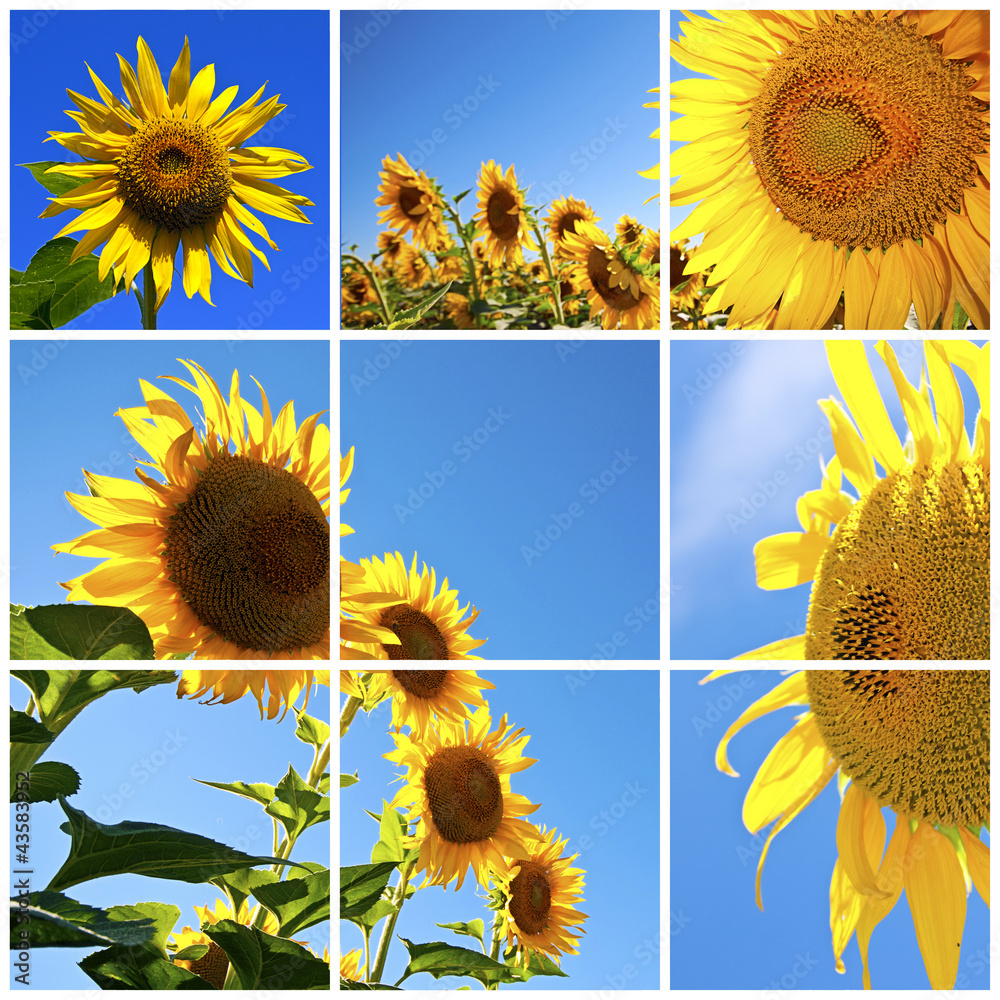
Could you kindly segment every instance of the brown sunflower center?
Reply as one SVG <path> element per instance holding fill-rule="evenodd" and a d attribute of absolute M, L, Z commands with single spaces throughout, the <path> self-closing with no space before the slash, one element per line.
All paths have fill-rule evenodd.
<path fill-rule="evenodd" d="M 118 193 L 125 205 L 141 219 L 166 230 L 181 230 L 209 223 L 219 217 L 232 191 L 233 180 L 228 153 L 212 130 L 197 123 L 183 119 L 155 119 L 145 123 L 135 131 L 119 161 Z"/>
<path fill-rule="evenodd" d="M 566 233 L 576 233 L 575 222 L 585 219 L 582 213 L 570 211 L 565 213 L 559 218 L 556 229 L 556 238 L 561 240 Z"/>
<path fill-rule="evenodd" d="M 219 990 L 223 989 L 229 966 L 228 958 L 225 952 L 218 944 L 212 941 L 207 952 L 201 959 L 191 962 L 190 971 L 207 981 L 215 988 Z"/>
<path fill-rule="evenodd" d="M 640 304 L 642 298 L 636 298 L 627 287 L 616 286 L 612 287 L 610 283 L 611 273 L 609 267 L 609 259 L 604 249 L 594 246 L 588 254 L 587 271 L 590 282 L 607 306 L 622 312 L 634 308 Z"/>
<path fill-rule="evenodd" d="M 547 868 L 537 862 L 521 860 L 514 863 L 520 866 L 520 871 L 510 883 L 510 912 L 517 924 L 518 929 L 528 935 L 537 935 L 545 929 L 551 901 L 551 890 Z"/>
<path fill-rule="evenodd" d="M 463 844 L 488 840 L 498 829 L 503 818 L 503 792 L 493 764 L 485 752 L 475 747 L 463 746 L 445 746 L 435 751 L 425 769 L 425 787 L 434 824 L 441 837 L 450 843 Z"/>
<path fill-rule="evenodd" d="M 832 671 L 807 671 L 809 703 L 824 741 L 843 771 L 883 806 L 889 806 L 898 813 L 944 826 L 979 826 L 989 822 L 990 731 L 989 670 L 922 670 Z"/>
<path fill-rule="evenodd" d="M 399 203 L 400 207 L 407 216 L 414 219 L 419 219 L 425 213 L 426 209 L 421 207 L 421 199 L 424 191 L 417 187 L 401 187 L 399 193 Z"/>
<path fill-rule="evenodd" d="M 670 249 L 670 286 L 672 289 L 682 284 L 686 283 L 689 279 L 684 273 L 684 269 L 687 259 L 678 248 L 672 246 Z"/>
<path fill-rule="evenodd" d="M 199 621 L 214 628 L 219 636 L 243 649 L 267 652 L 290 651 L 318 644 L 329 631 L 330 548 L 329 525 L 318 500 L 304 483 L 287 471 L 270 466 L 250 457 L 220 453 L 209 465 L 186 500 L 177 507 L 167 532 L 165 556 L 172 580 Z"/>
<path fill-rule="evenodd" d="M 378 624 L 393 631 L 400 639 L 400 644 L 386 644 L 384 647 L 390 659 L 449 659 L 449 651 L 446 639 L 430 617 L 408 604 L 403 603 L 383 609 Z"/>
<path fill-rule="evenodd" d="M 988 659 L 990 654 L 989 552 L 989 470 L 974 464 L 922 464 L 881 480 L 855 504 L 835 531 L 816 571 L 806 628 L 806 659 Z"/>
<path fill-rule="evenodd" d="M 487 205 L 487 219 L 491 230 L 495 238 L 503 241 L 516 239 L 518 230 L 518 212 L 511 214 L 511 210 L 516 207 L 516 200 L 510 192 L 505 189 L 491 193 Z"/>
<path fill-rule="evenodd" d="M 448 676 L 448 671 L 404 670 L 406 671 L 393 671 L 393 677 L 404 689 L 410 695 L 426 699 L 436 697 Z"/>
<path fill-rule="evenodd" d="M 750 116 L 748 136 L 752 159 L 772 200 L 799 229 L 840 246 L 884 247 L 933 233 L 935 223 L 944 224 L 949 212 L 960 212 L 963 190 L 974 183 L 978 170 L 973 156 L 986 150 L 988 139 L 983 115 L 989 106 L 970 95 L 965 61 L 943 59 L 941 45 L 898 17 L 874 17 L 867 12 L 812 29 L 787 48 L 765 75 Z"/>

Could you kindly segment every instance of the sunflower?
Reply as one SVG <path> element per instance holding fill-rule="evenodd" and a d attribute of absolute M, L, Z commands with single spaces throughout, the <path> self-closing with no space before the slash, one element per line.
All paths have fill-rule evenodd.
<path fill-rule="evenodd" d="M 365 966 L 362 949 L 356 949 L 340 957 L 340 978 L 355 982 L 364 982 L 365 978 Z"/>
<path fill-rule="evenodd" d="M 367 699 L 391 696 L 393 725 L 398 733 L 402 725 L 409 725 L 413 738 L 420 740 L 432 723 L 439 728 L 447 725 L 460 726 L 471 715 L 467 706 L 486 707 L 481 691 L 496 688 L 491 682 L 477 676 L 474 670 L 443 671 L 403 670 L 401 671 L 374 671 L 368 684 Z"/>
<path fill-rule="evenodd" d="M 312 683 L 330 685 L 329 670 L 311 671 L 288 670 L 268 671 L 261 670 L 241 671 L 229 670 L 207 671 L 184 670 L 178 684 L 177 697 L 197 698 L 211 691 L 211 698 L 201 704 L 228 704 L 251 692 L 258 702 L 262 720 L 264 716 L 263 700 L 265 688 L 270 688 L 267 719 L 274 719 L 283 703 L 284 709 L 279 723 L 304 690 L 305 698 L 302 710 L 307 709 Z"/>
<path fill-rule="evenodd" d="M 513 165 L 509 167 L 505 175 L 502 168 L 491 159 L 488 163 L 483 163 L 478 180 L 478 211 L 474 217 L 479 231 L 484 237 L 488 253 L 489 266 L 494 269 L 502 264 L 508 267 L 524 265 L 522 248 L 539 250 L 530 233 L 530 223 L 525 211 L 524 193 L 518 188 Z"/>
<path fill-rule="evenodd" d="M 470 866 L 479 884 L 486 886 L 489 866 L 503 867 L 503 856 L 522 857 L 530 853 L 530 845 L 539 838 L 536 827 L 520 818 L 539 809 L 523 796 L 510 793 L 510 775 L 537 762 L 521 755 L 530 737 L 521 735 L 524 729 L 509 730 L 506 714 L 494 732 L 488 708 L 481 707 L 460 727 L 429 728 L 419 742 L 404 734 L 392 734 L 397 748 L 383 757 L 407 768 L 404 781 L 389 808 L 406 807 L 409 817 L 419 819 L 415 835 L 407 839 L 407 849 L 419 849 L 415 872 L 426 871 L 424 883 L 446 886 L 455 878 L 460 889 Z"/>
<path fill-rule="evenodd" d="M 576 943 L 583 931 L 576 933 L 576 929 L 588 916 L 575 908 L 582 900 L 584 870 L 570 867 L 578 855 L 561 856 L 569 839 L 557 839 L 556 829 L 546 832 L 544 827 L 539 833 L 539 840 L 529 846 L 527 852 L 513 856 L 500 868 L 491 871 L 492 879 L 504 896 L 504 908 L 500 915 L 501 933 L 506 935 L 508 948 L 517 940 L 518 959 L 526 968 L 533 953 L 549 956 L 558 962 L 561 953 L 578 954 Z"/>
<path fill-rule="evenodd" d="M 586 203 L 572 197 L 562 197 L 552 202 L 546 222 L 554 244 L 556 256 L 565 258 L 568 254 L 564 242 L 566 234 L 576 232 L 576 222 L 581 221 L 594 223 L 601 220 Z"/>
<path fill-rule="evenodd" d="M 728 326 L 750 328 L 778 304 L 778 329 L 816 329 L 829 319 L 843 292 L 846 329 L 902 329 L 913 302 L 921 328 L 952 327 L 957 301 L 979 329 L 989 328 L 989 11 L 802 11 L 783 12 L 719 11 L 716 21 L 689 15 L 686 38 L 671 45 L 676 61 L 716 79 L 683 79 L 672 84 L 672 140 L 690 141 L 671 155 L 672 205 L 701 202 L 672 235 L 672 239 L 706 233 L 685 269 L 691 274 L 714 264 L 716 288 L 707 311 L 731 309 Z"/>
<path fill-rule="evenodd" d="M 395 275 L 401 283 L 410 288 L 419 289 L 425 284 L 433 279 L 434 273 L 424 254 L 409 244 L 404 244 L 400 251 L 395 263 Z"/>
<path fill-rule="evenodd" d="M 224 272 L 253 286 L 252 252 L 268 268 L 267 259 L 250 241 L 242 227 L 246 226 L 277 250 L 265 228 L 249 208 L 298 223 L 310 221 L 298 206 L 314 203 L 269 181 L 312 168 L 300 154 L 274 147 L 243 147 L 245 141 L 285 108 L 274 96 L 258 106 L 264 88 L 226 115 L 238 88 L 230 87 L 213 100 L 214 66 L 205 67 L 190 81 L 190 55 L 187 37 L 165 89 L 157 63 L 143 37 L 138 37 L 138 73 L 120 55 L 121 80 L 128 102 L 119 101 L 88 66 L 102 102 L 66 91 L 80 110 L 66 113 L 81 127 L 79 132 L 49 132 L 52 138 L 87 162 L 54 166 L 48 171 L 79 179 L 80 186 L 52 200 L 42 219 L 72 208 L 83 212 L 56 234 L 56 238 L 80 230 L 88 231 L 73 250 L 71 262 L 106 242 L 97 273 L 102 281 L 113 268 L 116 283 L 123 278 L 127 289 L 150 260 L 155 284 L 155 309 L 159 309 L 171 289 L 175 253 L 183 245 L 183 288 L 189 299 L 197 292 L 210 304 L 210 252 Z"/>
<path fill-rule="evenodd" d="M 445 309 L 448 316 L 452 321 L 457 329 L 472 329 L 475 325 L 475 319 L 469 309 L 469 301 L 466 296 L 456 293 L 446 293 L 445 300 Z"/>
<path fill-rule="evenodd" d="M 346 456 L 340 455 L 340 505 L 342 506 L 351 492 L 350 488 L 345 488 L 353 469 L 354 453 L 354 448 L 352 447 Z M 340 523 L 340 537 L 354 533 L 354 529 L 344 523 Z"/>
<path fill-rule="evenodd" d="M 380 196 L 375 201 L 376 205 L 388 206 L 379 214 L 378 222 L 395 229 L 402 235 L 412 230 L 414 245 L 434 251 L 446 241 L 447 235 L 443 222 L 441 198 L 433 183 L 423 171 L 415 172 L 402 155 L 398 154 L 397 162 L 385 156 L 379 175 L 383 183 L 379 185 Z"/>
<path fill-rule="evenodd" d="M 439 258 L 438 266 L 435 270 L 435 278 L 438 283 L 445 284 L 451 281 L 464 281 L 466 274 L 464 257 L 453 254 Z"/>
<path fill-rule="evenodd" d="M 391 267 L 395 265 L 403 248 L 407 244 L 400 234 L 391 230 L 379 234 L 377 238 L 378 251 L 383 255 L 383 262 L 386 267 Z"/>
<path fill-rule="evenodd" d="M 241 397 L 238 372 L 234 372 L 227 404 L 215 382 L 195 362 L 183 361 L 196 384 L 164 375 L 197 396 L 205 416 L 206 432 L 199 435 L 181 406 L 162 390 L 140 379 L 146 405 L 117 411 L 131 434 L 154 460 L 139 462 L 160 476 L 163 482 L 136 468 L 137 483 L 84 472 L 92 496 L 66 494 L 72 506 L 101 527 L 70 542 L 52 545 L 56 551 L 108 559 L 89 573 L 62 584 L 71 599 L 132 609 L 148 626 L 158 659 L 194 653 L 201 657 L 239 659 L 330 658 L 329 430 L 314 413 L 297 429 L 292 401 L 274 419 L 261 384 L 262 413 Z"/>
<path fill-rule="evenodd" d="M 670 252 L 670 304 L 671 314 L 678 312 L 690 312 L 698 301 L 705 286 L 705 275 L 701 273 L 685 274 L 685 266 L 690 256 L 686 239 L 671 243 Z"/>
<path fill-rule="evenodd" d="M 777 590 L 813 580 L 806 634 L 775 642 L 738 658 L 747 659 L 989 659 L 989 344 L 982 349 L 963 341 L 926 341 L 925 354 L 931 385 L 911 386 L 903 376 L 892 348 L 880 341 L 875 347 L 891 373 L 912 437 L 904 450 L 891 426 L 860 341 L 827 341 L 827 354 L 840 391 L 856 419 L 860 435 L 836 401 L 819 402 L 829 420 L 836 453 L 824 472 L 822 487 L 800 497 L 796 508 L 804 531 L 779 534 L 759 541 L 754 550 L 759 587 Z M 971 446 L 965 430 L 963 401 L 951 365 L 964 369 L 979 394 L 981 408 Z M 859 492 L 857 499 L 841 490 L 843 473 Z M 886 471 L 883 479 L 877 476 L 873 456 Z M 932 415 L 929 392 L 933 391 L 938 419 Z"/>
<path fill-rule="evenodd" d="M 654 167 L 644 171 L 637 171 L 641 177 L 653 180 L 660 180 L 660 165 L 658 162 Z M 641 105 L 646 108 L 660 108 L 659 100 Z M 651 133 L 650 138 L 660 139 L 660 128 L 658 127 L 653 133 Z M 659 198 L 659 193 L 645 200 L 644 205 L 655 198 Z M 648 91 L 648 93 L 659 93 L 661 88 L 657 87 Z"/>
<path fill-rule="evenodd" d="M 627 255 L 608 239 L 604 233 L 590 223 L 577 220 L 575 233 L 565 232 L 564 242 L 567 252 L 576 265 L 577 280 L 587 292 L 591 319 L 601 316 L 603 329 L 655 329 L 659 318 L 659 285 L 655 278 L 646 274 L 637 263 L 638 255 L 631 252 Z"/>
<path fill-rule="evenodd" d="M 371 310 L 356 312 L 349 311 L 349 307 L 370 304 L 376 304 L 378 300 L 374 289 L 367 275 L 360 271 L 351 270 L 343 272 L 341 285 L 342 309 L 342 323 L 346 325 L 351 324 L 363 326 L 367 324 L 376 322 L 379 318 L 378 314 Z"/>
<path fill-rule="evenodd" d="M 748 708 L 727 731 L 716 753 L 717 768 L 736 777 L 725 752 L 730 738 L 752 720 L 788 705 L 807 704 L 809 709 L 771 751 L 747 793 L 742 817 L 753 834 L 777 818 L 761 853 L 757 874 L 757 903 L 761 910 L 760 877 L 772 838 L 816 798 L 837 771 L 842 800 L 836 835 L 838 854 L 830 889 L 831 932 L 837 972 L 846 971 L 841 955 L 856 929 L 866 989 L 871 987 L 867 952 L 874 927 L 892 910 L 904 888 L 932 989 L 954 988 L 970 881 L 989 906 L 989 848 L 980 840 L 980 828 L 989 826 L 989 672 L 985 670 L 910 670 L 842 671 L 797 671 Z M 896 812 L 896 827 L 886 850 L 882 807 Z M 731 671 L 719 670 L 706 677 L 701 683 Z"/>
<path fill-rule="evenodd" d="M 473 639 L 465 630 L 480 614 L 473 606 L 471 616 L 461 620 L 470 605 L 459 608 L 456 590 L 449 589 L 446 577 L 438 593 L 435 571 L 423 564 L 422 572 L 418 573 L 416 552 L 408 572 L 402 556 L 386 553 L 384 563 L 376 557 L 360 560 L 360 566 L 346 564 L 363 573 L 362 582 L 345 587 L 341 608 L 361 624 L 390 630 L 399 640 L 399 645 L 381 642 L 370 644 L 360 643 L 350 651 L 341 650 L 341 658 L 402 659 L 481 659 L 470 652 L 488 641 Z"/>
<path fill-rule="evenodd" d="M 640 245 L 645 233 L 645 227 L 632 217 L 623 214 L 616 224 L 616 232 L 618 240 L 622 246 L 627 246 L 631 249 L 637 249 L 632 244 Z"/>

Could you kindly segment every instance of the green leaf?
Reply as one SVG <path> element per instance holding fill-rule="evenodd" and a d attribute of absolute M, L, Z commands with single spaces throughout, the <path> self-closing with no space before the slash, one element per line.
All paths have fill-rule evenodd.
<path fill-rule="evenodd" d="M 389 324 L 388 329 L 407 329 L 423 316 L 429 309 L 442 299 L 449 292 L 452 282 L 448 283 L 411 308 L 395 314 L 393 322 Z"/>
<path fill-rule="evenodd" d="M 70 820 L 59 828 L 72 836 L 70 856 L 46 887 L 57 892 L 81 882 L 110 875 L 130 873 L 195 883 L 208 881 L 215 876 L 242 868 L 275 863 L 291 865 L 295 862 L 264 856 L 250 856 L 205 837 L 162 825 L 128 821 L 113 825 L 98 823 L 60 798 L 59 803 Z"/>
<path fill-rule="evenodd" d="M 204 932 L 226 952 L 237 978 L 237 989 L 281 990 L 298 989 L 330 989 L 331 982 L 329 965 L 295 942 L 269 935 L 257 928 L 245 926 L 224 918 L 211 926 L 206 926 Z"/>
<path fill-rule="evenodd" d="M 407 824 L 405 819 L 399 811 L 390 807 L 387 801 L 383 800 L 383 810 L 380 821 L 380 838 L 373 848 L 371 858 L 372 862 L 392 862 L 397 865 L 404 859 L 405 853 L 403 838 L 407 829 Z"/>
<path fill-rule="evenodd" d="M 10 621 L 10 660 L 70 660 L 153 660 L 155 655 L 148 629 L 141 619 L 129 609 L 98 606 L 68 604 L 12 609 Z"/>
<path fill-rule="evenodd" d="M 366 983 L 340 978 L 340 990 L 398 990 L 398 987 L 380 983 Z"/>
<path fill-rule="evenodd" d="M 321 776 L 317 784 L 317 789 L 320 794 L 328 796 L 330 793 L 330 772 L 325 772 Z"/>
<path fill-rule="evenodd" d="M 438 942 L 415 944 L 400 936 L 409 953 L 410 960 L 402 977 L 397 983 L 418 972 L 430 973 L 436 979 L 448 976 L 469 976 L 488 986 L 494 983 L 511 983 L 519 981 L 514 970 L 478 952 Z"/>
<path fill-rule="evenodd" d="M 29 779 L 18 783 L 18 792 L 23 791 L 22 785 L 27 784 L 27 798 L 16 799 L 12 793 L 11 801 L 25 801 L 33 803 L 54 801 L 57 797 L 75 794 L 79 790 L 80 780 L 78 772 L 69 765 L 58 762 L 42 762 L 31 765 Z"/>
<path fill-rule="evenodd" d="M 153 939 L 156 930 L 153 920 L 148 917 L 125 919 L 51 891 L 31 892 L 23 906 L 19 899 L 10 899 L 10 949 L 19 950 L 25 942 L 30 942 L 30 947 L 73 947 L 116 944 L 137 945 Z"/>
<path fill-rule="evenodd" d="M 330 739 L 330 728 L 328 724 L 320 720 L 307 715 L 304 710 L 300 711 L 296 710 L 297 724 L 295 736 L 303 742 L 312 745 L 320 747 Z"/>
<path fill-rule="evenodd" d="M 261 805 L 266 806 L 274 799 L 275 791 L 274 786 L 264 783 L 258 783 L 250 784 L 240 781 L 229 783 L 212 782 L 200 779 L 193 779 L 200 783 L 245 797 Z"/>
<path fill-rule="evenodd" d="M 328 796 L 322 795 L 310 787 L 295 771 L 290 764 L 288 771 L 275 788 L 275 798 L 264 810 L 282 823 L 291 839 L 295 839 L 302 831 L 315 824 L 330 820 L 330 801 Z"/>
<path fill-rule="evenodd" d="M 436 924 L 441 928 L 453 930 L 458 934 L 471 936 L 483 943 L 484 925 L 483 920 L 477 918 L 467 923 L 463 922 L 459 922 L 442 924 Z"/>
<path fill-rule="evenodd" d="M 213 986 L 202 978 L 148 950 L 115 946 L 85 957 L 78 965 L 89 977 L 103 989 L 115 989 L 158 990 L 177 989 L 214 990 Z"/>
<path fill-rule="evenodd" d="M 18 271 L 10 267 L 10 284 L 17 284 L 21 279 L 23 275 L 23 271 Z"/>
<path fill-rule="evenodd" d="M 341 773 L 340 778 L 340 787 L 342 788 L 349 787 L 354 784 L 359 782 L 358 772 L 356 771 L 353 775 Z"/>
<path fill-rule="evenodd" d="M 382 918 L 396 911 L 396 907 L 387 900 L 381 899 L 363 914 L 351 918 L 352 922 L 362 928 L 366 928 L 370 931 Z"/>
<path fill-rule="evenodd" d="M 472 189 L 468 189 L 458 194 L 460 195 L 455 196 L 453 200 L 456 205 L 460 203 L 462 199 L 463 199 L 469 194 Z"/>
<path fill-rule="evenodd" d="M 340 872 L 340 917 L 345 920 L 363 914 L 371 908 L 381 897 L 395 867 L 393 862 L 384 862 L 376 864 L 341 867 Z"/>
<path fill-rule="evenodd" d="M 64 326 L 95 305 L 112 297 L 116 290 L 115 276 L 111 272 L 101 281 L 98 276 L 99 258 L 94 253 L 86 254 L 71 262 L 71 256 L 78 242 L 68 237 L 60 237 L 43 245 L 34 255 L 17 283 L 11 285 L 11 314 L 27 322 L 30 329 L 56 329 Z"/>
<path fill-rule="evenodd" d="M 69 166 L 69 164 L 57 161 L 42 161 L 34 163 L 16 164 L 29 170 L 37 181 L 55 196 L 62 196 L 87 182 L 74 176 L 58 172 L 46 173 L 49 168 Z"/>
<path fill-rule="evenodd" d="M 253 896 L 275 915 L 279 922 L 279 936 L 288 938 L 308 927 L 330 918 L 330 869 L 323 869 L 319 872 L 259 886 L 253 890 Z"/>
<path fill-rule="evenodd" d="M 259 871 L 249 868 L 242 868 L 232 872 L 216 876 L 209 881 L 213 884 L 231 896 L 237 913 L 245 900 L 255 893 L 256 889 L 279 881 L 278 875 L 270 871 Z"/>
<path fill-rule="evenodd" d="M 57 737 L 46 726 L 23 711 L 17 711 L 10 707 L 10 742 L 22 744 L 49 744 Z"/>
<path fill-rule="evenodd" d="M 544 975 L 568 978 L 567 974 L 562 971 L 557 964 L 547 956 L 536 952 L 531 953 L 527 968 L 516 963 L 516 948 L 510 948 L 505 954 L 505 961 L 513 968 L 523 981 L 527 981 L 535 975 Z"/>
<path fill-rule="evenodd" d="M 173 954 L 171 958 L 186 961 L 196 962 L 205 956 L 210 949 L 210 945 L 196 944 L 187 947 Z"/>

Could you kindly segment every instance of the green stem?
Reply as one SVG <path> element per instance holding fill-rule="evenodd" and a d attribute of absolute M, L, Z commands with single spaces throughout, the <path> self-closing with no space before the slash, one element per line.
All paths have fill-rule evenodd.
<path fill-rule="evenodd" d="M 450 215 L 465 249 L 468 263 L 470 282 L 473 289 L 474 300 L 481 300 L 481 296 L 476 268 L 476 261 L 471 246 L 465 236 L 458 209 L 445 204 L 446 209 Z M 476 313 L 472 316 L 477 329 L 480 325 L 480 314 Z"/>
<path fill-rule="evenodd" d="M 369 982 L 380 982 L 396 922 L 401 909 L 406 897 L 406 890 L 410 876 L 416 863 L 414 859 L 402 869 L 399 882 L 395 889 L 391 902 L 394 907 L 393 912 L 387 915 L 378 947 L 374 968 Z"/>
<path fill-rule="evenodd" d="M 152 257 L 143 269 L 142 325 L 144 330 L 157 330 L 156 313 L 156 295 L 155 282 L 152 265 Z"/>
<path fill-rule="evenodd" d="M 349 698 L 342 711 L 340 718 L 340 736 L 343 737 L 348 730 L 354 717 L 363 701 L 352 694 Z"/>
<path fill-rule="evenodd" d="M 342 254 L 342 259 L 356 262 L 368 278 L 375 291 L 383 318 L 388 329 L 393 321 L 394 313 L 386 297 L 380 282 L 371 267 L 362 260 L 354 255 L 348 254 Z"/>
<path fill-rule="evenodd" d="M 362 928 L 364 939 L 364 982 L 370 982 L 370 937 L 372 929 L 364 924 Z"/>
<path fill-rule="evenodd" d="M 489 957 L 495 961 L 499 961 L 502 937 L 501 930 L 501 925 L 499 913 L 497 913 L 494 919 L 491 946 Z M 499 986 L 499 980 L 489 985 L 487 988 L 493 990 L 498 990 Z"/>
<path fill-rule="evenodd" d="M 565 325 L 561 300 L 561 283 L 557 277 L 553 264 L 549 255 L 546 242 L 542 237 L 538 224 L 536 220 L 533 224 L 533 232 L 537 238 L 541 254 L 549 274 L 552 284 L 552 291 L 558 325 Z"/>

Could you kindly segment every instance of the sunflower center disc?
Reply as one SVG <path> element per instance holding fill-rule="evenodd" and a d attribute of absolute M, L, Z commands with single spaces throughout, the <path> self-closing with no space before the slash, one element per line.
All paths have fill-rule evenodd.
<path fill-rule="evenodd" d="M 407 604 L 398 604 L 383 610 L 378 624 L 393 631 L 400 639 L 400 644 L 385 644 L 384 648 L 390 659 L 450 659 L 446 640 L 431 618 Z"/>
<path fill-rule="evenodd" d="M 464 746 L 447 746 L 435 751 L 425 770 L 425 786 L 433 821 L 441 837 L 450 843 L 463 844 L 488 840 L 498 829 L 503 817 L 503 795 L 501 786 L 493 765 L 488 756 L 479 748 Z"/>
<path fill-rule="evenodd" d="M 806 628 L 806 659 L 988 659 L 990 655 L 989 605 L 990 531 L 989 471 L 975 464 L 923 464 L 878 481 L 854 506 L 832 536 L 815 576 Z"/>
<path fill-rule="evenodd" d="M 963 190 L 974 183 L 978 168 L 972 156 L 984 152 L 988 141 L 983 115 L 989 106 L 970 95 L 965 62 L 943 58 L 940 45 L 897 17 L 874 18 L 868 13 L 812 29 L 783 53 L 767 73 L 750 115 L 748 138 L 753 161 L 770 198 L 799 229 L 840 246 L 884 247 L 933 233 L 935 223 L 945 224 L 948 213 L 961 211 Z"/>
<path fill-rule="evenodd" d="M 209 950 L 202 958 L 192 962 L 190 971 L 207 981 L 215 988 L 219 990 L 223 989 L 229 966 L 228 958 L 224 950 L 213 941 L 209 946 Z"/>
<path fill-rule="evenodd" d="M 143 220 L 167 230 L 181 230 L 208 223 L 218 218 L 232 191 L 233 182 L 228 153 L 211 130 L 195 122 L 181 119 L 154 119 L 143 124 L 132 136 L 124 153 L 119 160 L 118 192 L 123 202 Z"/>
<path fill-rule="evenodd" d="M 399 194 L 399 204 L 404 213 L 412 219 L 420 219 L 423 212 L 414 211 L 420 208 L 421 204 L 422 192 L 420 188 L 414 187 L 401 187 Z"/>
<path fill-rule="evenodd" d="M 809 703 L 824 741 L 846 774 L 880 803 L 903 815 L 945 826 L 979 826 L 989 822 L 990 733 L 989 670 L 956 670 L 824 671 L 807 671 Z"/>
<path fill-rule="evenodd" d="M 612 287 L 610 283 L 610 273 L 608 259 L 603 249 L 595 246 L 591 248 L 588 256 L 587 267 L 588 276 L 593 286 L 604 301 L 608 306 L 621 312 L 634 308 L 640 304 L 640 300 L 633 296 L 628 289 L 620 286 Z"/>
<path fill-rule="evenodd" d="M 491 193 L 487 206 L 487 217 L 492 234 L 498 239 L 504 241 L 516 238 L 518 226 L 516 214 L 510 214 L 510 210 L 514 208 L 516 204 L 515 198 L 507 190 Z"/>
<path fill-rule="evenodd" d="M 532 861 L 518 861 L 521 870 L 510 883 L 510 911 L 520 930 L 529 935 L 537 935 L 545 929 L 551 898 L 551 892 L 547 870 L 544 866 Z"/>
<path fill-rule="evenodd" d="M 290 651 L 316 644 L 326 636 L 329 626 L 330 549 L 329 526 L 318 500 L 304 483 L 288 472 L 249 457 L 220 453 L 210 464 L 185 502 L 178 506 L 167 532 L 165 555 L 172 579 L 201 623 L 212 626 L 221 637 L 243 649 L 266 651 Z"/>
<path fill-rule="evenodd" d="M 435 697 L 446 680 L 449 671 L 443 670 L 439 671 L 407 670 L 405 671 L 393 671 L 393 677 L 406 691 L 410 695 L 426 699 Z"/>

